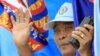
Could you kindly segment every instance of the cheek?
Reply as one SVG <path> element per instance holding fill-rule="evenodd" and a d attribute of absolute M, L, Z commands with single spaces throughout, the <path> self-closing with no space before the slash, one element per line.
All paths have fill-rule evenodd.
<path fill-rule="evenodd" d="M 72 31 L 66 31 L 66 35 L 69 36 L 73 35 L 72 34 Z"/>
<path fill-rule="evenodd" d="M 66 33 L 72 33 L 73 30 L 68 29 L 67 31 L 66 29 Z"/>
<path fill-rule="evenodd" d="M 56 37 L 54 37 L 54 41 L 56 42 L 57 45 L 58 38 Z"/>
<path fill-rule="evenodd" d="M 58 48 L 59 43 L 59 39 L 56 37 L 54 37 L 54 40 Z"/>

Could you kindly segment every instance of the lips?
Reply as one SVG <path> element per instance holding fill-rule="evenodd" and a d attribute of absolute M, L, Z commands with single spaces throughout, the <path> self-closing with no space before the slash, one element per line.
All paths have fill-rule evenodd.
<path fill-rule="evenodd" d="M 63 43 L 59 45 L 59 47 L 66 46 L 66 45 L 70 45 L 70 43 Z"/>

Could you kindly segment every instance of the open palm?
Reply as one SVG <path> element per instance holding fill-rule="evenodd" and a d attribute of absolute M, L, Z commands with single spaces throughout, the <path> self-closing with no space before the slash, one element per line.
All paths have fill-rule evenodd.
<path fill-rule="evenodd" d="M 11 19 L 13 20 L 11 20 L 13 24 L 13 30 L 12 28 L 13 37 L 15 38 L 13 38 L 15 42 L 15 44 L 19 46 L 22 45 L 26 45 L 29 37 L 30 33 L 33 23 L 34 22 L 29 22 L 30 18 L 28 11 L 25 11 L 25 13 L 20 9 L 15 12 L 16 18 L 16 23 L 13 18 L 12 16 Z"/>

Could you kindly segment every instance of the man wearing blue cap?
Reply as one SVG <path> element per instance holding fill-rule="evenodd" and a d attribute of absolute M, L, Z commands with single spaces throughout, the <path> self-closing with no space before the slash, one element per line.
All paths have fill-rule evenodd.
<path fill-rule="evenodd" d="M 53 28 L 55 33 L 54 38 L 55 41 L 58 47 L 58 48 L 60 51 L 62 55 L 63 56 L 75 56 L 76 54 L 76 50 L 69 42 L 69 41 L 71 37 L 71 36 L 78 40 L 80 44 L 80 46 L 78 50 L 80 54 L 80 56 L 92 56 L 91 53 L 91 48 L 90 50 L 92 40 L 93 38 L 92 39 L 93 35 L 93 26 L 92 26 L 88 24 L 84 24 L 82 27 L 78 26 L 80 27 L 76 27 L 75 31 L 74 28 L 73 21 L 74 21 L 73 17 L 72 4 L 70 3 L 64 3 L 61 7 L 56 16 L 55 19 L 47 23 L 44 28 L 46 30 L 50 30 L 48 29 Z M 89 30 L 90 31 L 87 30 L 88 28 Z"/>

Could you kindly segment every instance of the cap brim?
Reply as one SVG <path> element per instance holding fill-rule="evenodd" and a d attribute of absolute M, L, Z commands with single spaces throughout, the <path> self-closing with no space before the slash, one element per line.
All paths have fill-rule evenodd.
<path fill-rule="evenodd" d="M 63 17 L 56 17 L 60 19 L 56 19 L 49 22 L 43 27 L 45 29 L 43 30 L 48 30 L 52 28 L 53 28 L 54 24 L 54 22 L 73 22 L 73 17 L 69 17 L 65 16 L 66 17 L 63 16 Z M 63 20 L 61 19 L 63 18 Z"/>

